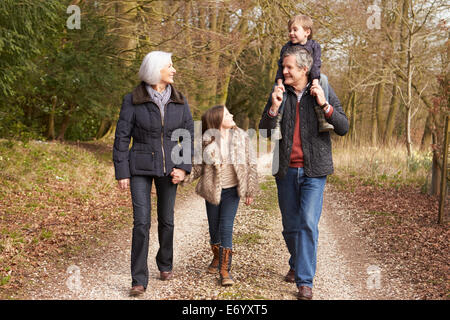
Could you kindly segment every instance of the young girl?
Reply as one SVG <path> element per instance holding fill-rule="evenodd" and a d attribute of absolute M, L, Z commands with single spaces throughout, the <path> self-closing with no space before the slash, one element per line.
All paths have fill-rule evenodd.
<path fill-rule="evenodd" d="M 209 226 L 210 242 L 213 254 L 213 259 L 207 269 L 210 274 L 219 271 L 222 286 L 231 286 L 234 282 L 230 274 L 232 255 L 232 240 L 233 226 L 240 199 L 245 199 L 245 204 L 250 206 L 258 189 L 257 167 L 255 157 L 247 133 L 236 126 L 232 115 L 225 106 L 219 105 L 211 108 L 202 115 L 203 159 L 202 164 L 194 165 L 191 173 L 184 179 L 183 184 L 191 182 L 200 177 L 195 192 L 205 199 Z"/>

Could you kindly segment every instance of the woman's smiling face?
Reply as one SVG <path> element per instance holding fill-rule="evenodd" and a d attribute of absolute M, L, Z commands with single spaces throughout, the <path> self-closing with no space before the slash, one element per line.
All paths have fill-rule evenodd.
<path fill-rule="evenodd" d="M 174 69 L 173 64 L 171 60 L 170 63 L 166 66 L 160 70 L 161 78 L 161 82 L 165 83 L 166 84 L 170 84 L 174 83 L 174 79 L 173 79 L 176 72 L 175 67 Z"/>

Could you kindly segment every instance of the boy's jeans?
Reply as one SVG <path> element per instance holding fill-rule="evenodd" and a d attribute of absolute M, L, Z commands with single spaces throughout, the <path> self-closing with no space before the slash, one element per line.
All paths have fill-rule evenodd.
<path fill-rule="evenodd" d="M 237 187 L 222 189 L 220 205 L 214 205 L 205 200 L 206 206 L 209 226 L 210 240 L 210 244 L 219 244 L 225 248 L 232 248 L 232 238 L 234 221 L 239 204 L 240 198 L 237 191 Z"/>
<path fill-rule="evenodd" d="M 324 94 L 326 101 L 329 101 L 329 87 L 328 80 L 327 76 L 321 73 L 320 76 L 319 84 L 322 88 L 324 92 Z"/>
<path fill-rule="evenodd" d="M 282 216 L 283 234 L 290 255 L 289 264 L 291 269 L 295 270 L 295 279 L 297 286 L 307 286 L 312 288 L 316 267 L 318 235 L 318 225 L 322 209 L 323 199 L 323 193 L 326 181 L 326 176 L 315 178 L 310 178 L 304 175 L 304 168 L 294 168 L 290 167 L 286 175 L 281 179 L 276 178 L 278 193 L 278 201 Z"/>

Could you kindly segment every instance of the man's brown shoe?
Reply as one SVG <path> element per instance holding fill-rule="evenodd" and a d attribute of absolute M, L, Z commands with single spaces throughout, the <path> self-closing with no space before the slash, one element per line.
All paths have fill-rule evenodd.
<path fill-rule="evenodd" d="M 297 298 L 299 300 L 311 300 L 312 298 L 312 290 L 310 287 L 304 286 L 300 286 Z"/>
<path fill-rule="evenodd" d="M 133 286 L 130 291 L 129 294 L 131 296 L 137 296 L 141 295 L 145 292 L 145 288 L 141 285 L 136 285 L 138 286 Z"/>
<path fill-rule="evenodd" d="M 171 271 L 161 271 L 160 274 L 160 279 L 164 281 L 168 280 L 172 280 L 173 278 L 173 272 Z"/>
<path fill-rule="evenodd" d="M 285 281 L 290 283 L 294 283 L 295 281 L 295 270 L 291 269 L 290 269 L 284 278 Z"/>

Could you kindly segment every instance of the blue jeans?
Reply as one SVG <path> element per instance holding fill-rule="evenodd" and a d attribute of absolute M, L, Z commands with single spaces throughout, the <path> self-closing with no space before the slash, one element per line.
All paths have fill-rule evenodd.
<path fill-rule="evenodd" d="M 132 176 L 130 180 L 130 187 L 132 199 L 133 211 L 133 225 L 132 238 L 131 261 L 132 286 L 139 285 L 143 285 L 146 289 L 148 284 L 149 274 L 147 260 L 149 248 L 149 234 L 151 223 L 151 201 L 150 197 L 151 193 L 152 182 L 154 179 L 157 195 L 158 237 L 160 247 L 156 256 L 156 260 L 157 266 L 160 271 L 171 271 L 173 266 L 173 245 L 174 223 L 174 208 L 177 188 L 177 184 L 172 184 L 170 176 L 157 177 L 149 176 Z"/>
<path fill-rule="evenodd" d="M 237 192 L 237 187 L 231 187 L 233 188 L 222 189 L 220 205 L 214 205 L 205 200 L 206 206 L 209 226 L 210 240 L 210 244 L 218 244 L 225 248 L 232 248 L 232 238 L 234 221 L 239 204 L 240 198 Z"/>
<path fill-rule="evenodd" d="M 305 286 L 312 287 L 316 268 L 318 233 L 319 235 L 318 225 L 322 209 L 323 199 L 323 193 L 326 181 L 326 176 L 316 178 L 312 178 L 305 176 L 303 168 L 294 168 L 290 167 L 285 176 L 281 179 L 276 178 L 278 193 L 278 201 L 282 216 L 283 234 L 290 255 L 289 264 L 291 269 L 295 270 L 295 281 L 298 286 Z"/>

